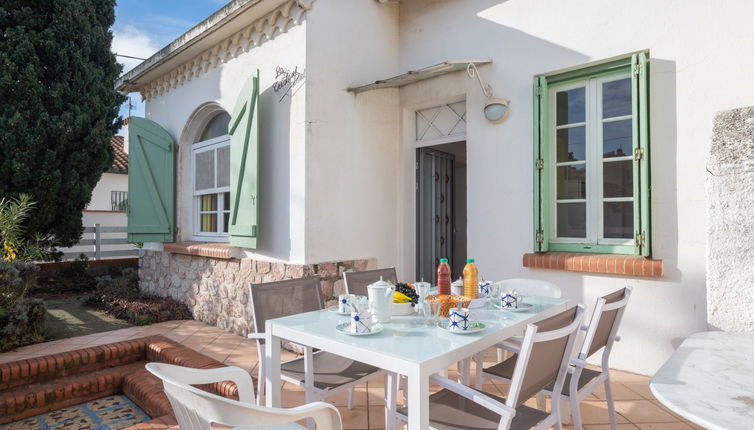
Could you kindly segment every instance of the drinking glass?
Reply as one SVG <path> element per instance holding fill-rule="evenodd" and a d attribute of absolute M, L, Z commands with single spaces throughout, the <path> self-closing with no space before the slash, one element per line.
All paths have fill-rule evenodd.
<path fill-rule="evenodd" d="M 498 283 L 493 283 L 488 286 L 489 290 L 487 297 L 487 302 L 490 308 L 495 308 L 498 303 L 500 302 L 502 289 L 502 285 Z"/>

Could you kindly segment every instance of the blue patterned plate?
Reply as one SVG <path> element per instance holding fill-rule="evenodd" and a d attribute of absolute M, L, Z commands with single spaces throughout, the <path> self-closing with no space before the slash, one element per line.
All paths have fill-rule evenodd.
<path fill-rule="evenodd" d="M 479 332 L 485 328 L 485 324 L 481 322 L 473 322 L 469 324 L 468 330 L 452 330 L 448 327 L 450 322 L 446 319 L 438 322 L 437 327 L 451 333 L 458 334 L 467 334 Z"/>
<path fill-rule="evenodd" d="M 350 321 L 346 321 L 348 322 L 343 322 L 338 324 L 335 328 L 341 333 L 350 335 L 355 336 L 365 336 L 375 334 L 380 332 L 383 330 L 383 326 L 377 322 L 373 324 L 370 332 L 362 333 L 355 333 L 350 330 Z"/>

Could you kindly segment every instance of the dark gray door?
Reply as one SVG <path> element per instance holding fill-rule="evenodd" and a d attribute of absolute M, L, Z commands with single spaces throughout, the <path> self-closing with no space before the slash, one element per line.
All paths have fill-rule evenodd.
<path fill-rule="evenodd" d="M 453 261 L 453 224 L 454 155 L 427 148 L 419 148 L 417 152 L 417 273 L 416 280 L 424 280 L 430 282 L 436 282 L 436 269 L 440 258 L 447 258 Z"/>

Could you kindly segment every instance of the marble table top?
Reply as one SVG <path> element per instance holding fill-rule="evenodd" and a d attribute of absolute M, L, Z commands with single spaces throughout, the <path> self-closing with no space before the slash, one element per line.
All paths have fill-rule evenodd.
<path fill-rule="evenodd" d="M 674 412 L 697 424 L 709 429 L 754 429 L 754 333 L 730 333 L 717 331 L 699 333 L 689 336 L 651 379 L 650 388 L 657 399 Z"/>

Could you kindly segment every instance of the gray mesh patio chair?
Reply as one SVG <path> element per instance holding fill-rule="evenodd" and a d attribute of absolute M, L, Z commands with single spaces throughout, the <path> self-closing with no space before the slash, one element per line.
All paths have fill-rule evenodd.
<path fill-rule="evenodd" d="M 344 272 L 344 278 L 346 293 L 363 296 L 367 296 L 367 286 L 382 279 L 387 282 L 397 283 L 397 277 L 395 267 L 388 268 L 354 272 L 356 271 Z"/>
<path fill-rule="evenodd" d="M 442 390 L 430 396 L 430 427 L 438 430 L 465 429 L 546 429 L 553 426 L 557 429 L 562 429 L 558 402 L 554 402 L 550 413 L 523 405 L 527 400 L 552 383 L 555 393 L 562 389 L 567 373 L 568 363 L 583 316 L 583 305 L 578 305 L 545 320 L 527 326 L 521 345 L 520 358 L 513 367 L 513 376 L 506 399 L 491 395 L 438 375 L 430 376 L 430 382 L 442 386 Z M 403 408 L 398 410 L 399 418 L 406 420 L 407 408 Z"/>
<path fill-rule="evenodd" d="M 342 426 L 339 411 L 332 405 L 323 401 L 292 408 L 271 408 L 255 405 L 252 379 L 245 370 L 232 366 L 214 369 L 196 369 L 162 363 L 149 363 L 145 366 L 148 371 L 162 380 L 165 393 L 169 400 L 181 430 L 211 430 L 215 424 L 237 428 L 249 429 L 270 426 L 276 430 L 302 430 L 307 428 L 295 423 L 302 419 L 312 419 L 318 428 L 341 430 Z M 233 400 L 204 391 L 191 385 L 219 382 L 232 381 L 238 388 L 239 401 Z"/>
<path fill-rule="evenodd" d="M 313 352 L 312 347 L 304 347 L 304 356 L 281 363 L 281 380 L 306 388 L 307 402 L 322 400 L 331 395 L 348 390 L 348 409 L 352 408 L 353 387 L 376 377 L 385 377 L 385 372 L 378 368 L 323 351 Z M 248 338 L 257 340 L 259 360 L 257 401 L 260 405 L 264 394 L 265 366 L 264 333 L 266 320 L 307 312 L 324 309 L 324 301 L 318 276 L 305 278 L 258 284 L 249 283 L 251 307 L 255 333 L 249 334 Z M 313 363 L 311 376 L 307 377 L 305 362 Z"/>
<path fill-rule="evenodd" d="M 613 343 L 621 338 L 616 335 L 624 312 L 633 288 L 629 286 L 599 298 L 594 309 L 589 325 L 580 327 L 585 334 L 580 351 L 576 357 L 572 357 L 560 399 L 570 403 L 574 429 L 582 429 L 582 423 L 579 406 L 580 402 L 597 388 L 600 383 L 604 384 L 611 429 L 617 430 L 617 422 L 610 384 L 609 371 L 609 358 Z M 476 386 L 481 386 L 484 380 L 489 378 L 507 381 L 512 377 L 512 368 L 515 364 L 519 347 L 518 343 L 505 343 L 505 348 L 514 353 L 509 359 L 499 364 L 486 369 L 480 373 L 478 368 Z M 601 364 L 600 369 L 596 370 L 586 367 L 586 359 L 602 349 Z M 552 396 L 555 387 L 551 384 L 544 388 L 542 393 Z M 544 398 L 540 396 L 538 402 L 539 407 L 544 407 Z"/>

